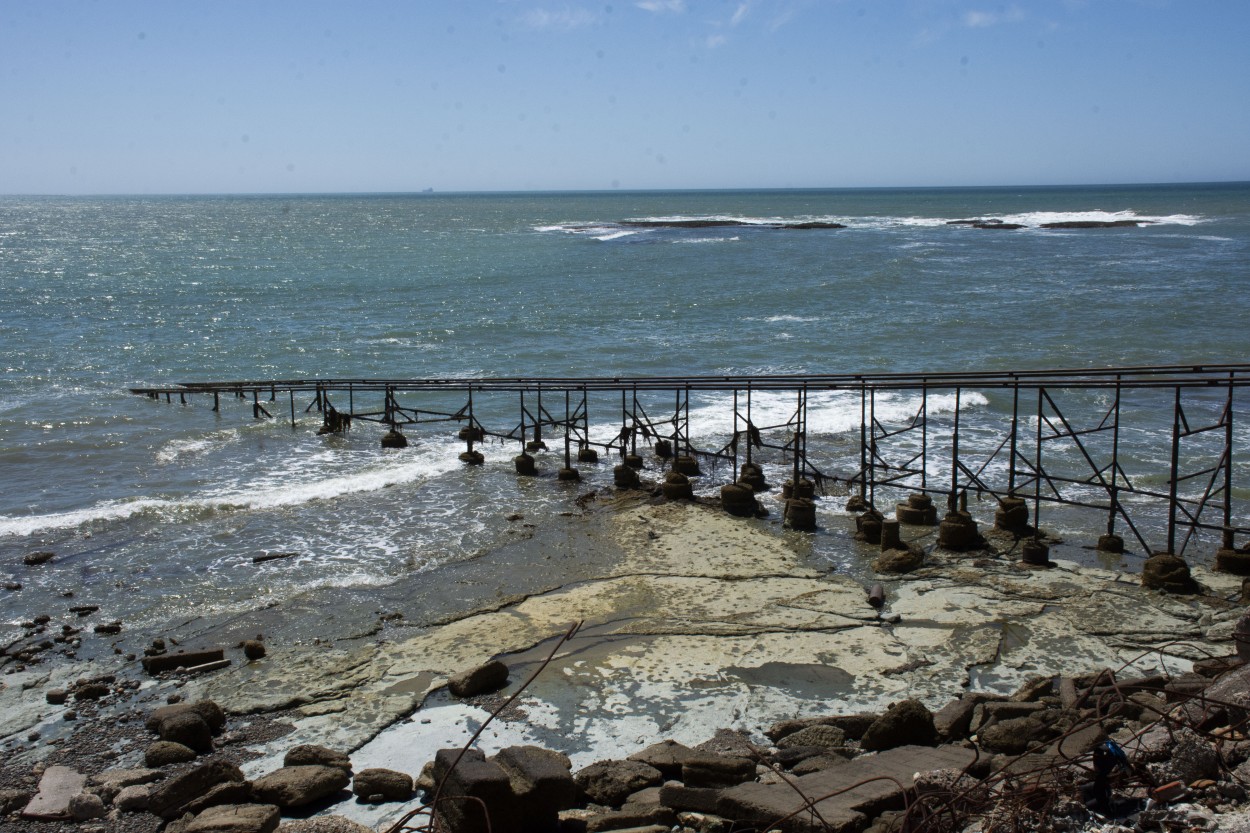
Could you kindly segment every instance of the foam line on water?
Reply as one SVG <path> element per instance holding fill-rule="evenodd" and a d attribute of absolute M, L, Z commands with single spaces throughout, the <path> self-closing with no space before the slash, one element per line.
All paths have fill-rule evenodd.
<path fill-rule="evenodd" d="M 226 482 L 206 483 L 198 494 L 180 498 L 142 497 L 136 499 L 103 501 L 80 509 L 56 513 L 0 517 L 0 536 L 25 536 L 43 532 L 72 529 L 93 523 L 122 521 L 141 516 L 166 517 L 193 517 L 217 512 L 261 511 L 293 507 L 359 493 L 366 493 L 401 485 L 423 482 L 449 472 L 460 465 L 456 455 L 457 444 L 449 442 L 425 444 L 402 454 L 366 456 L 362 466 L 350 458 L 365 455 L 337 455 L 328 449 L 320 455 L 287 455 L 285 462 L 261 474 Z"/>

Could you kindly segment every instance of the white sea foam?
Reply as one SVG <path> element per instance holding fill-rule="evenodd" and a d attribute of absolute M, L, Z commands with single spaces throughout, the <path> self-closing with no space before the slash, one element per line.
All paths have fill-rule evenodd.
<path fill-rule="evenodd" d="M 740 237 L 736 236 L 728 237 L 707 237 L 684 239 L 678 239 L 671 241 L 675 244 L 710 244 L 736 242 L 740 242 Z"/>
<path fill-rule="evenodd" d="M 630 218 L 618 223 L 573 222 L 533 227 L 536 232 L 558 232 L 591 236 L 601 240 L 611 240 L 621 236 L 654 230 L 646 225 L 632 226 L 621 224 L 653 224 L 656 228 L 671 224 L 670 228 L 683 229 L 681 224 L 704 222 L 738 224 L 763 227 L 792 225 L 802 223 L 837 223 L 852 229 L 936 228 L 950 226 L 956 220 L 988 219 L 1035 228 L 1048 223 L 1073 222 L 1104 222 L 1129 221 L 1147 224 L 1193 226 L 1206 221 L 1201 216 L 1185 214 L 1153 215 L 1139 214 L 1131 209 L 1117 211 L 1095 210 L 1045 211 L 1017 213 L 988 213 L 963 217 L 885 216 L 807 215 L 792 217 L 759 217 L 725 214 L 685 215 L 664 215 Z M 727 238 L 695 238 L 684 242 L 719 242 Z M 686 230 L 697 231 L 699 227 L 687 225 Z"/>
<path fill-rule="evenodd" d="M 1044 211 L 1015 214 L 994 215 L 996 219 L 1000 219 L 1006 223 L 1017 223 L 1029 226 L 1039 226 L 1050 223 L 1067 222 L 1105 222 L 1128 221 L 1148 223 L 1159 225 L 1179 225 L 1192 226 L 1202 222 L 1202 218 L 1196 216 L 1183 214 L 1163 215 L 1140 215 L 1131 209 L 1112 212 L 1099 210 L 1062 212 Z"/>
<path fill-rule="evenodd" d="M 807 399 L 807 428 L 809 436 L 832 435 L 860 430 L 862 423 L 860 394 L 852 391 L 810 393 Z M 690 412 L 690 433 L 695 437 L 706 437 L 733 433 L 732 395 L 715 395 Z M 797 406 L 797 397 L 792 392 L 753 392 L 751 404 L 751 422 L 761 428 L 783 426 L 793 419 Z M 918 394 L 885 392 L 877 394 L 874 412 L 877 420 L 887 423 L 908 421 L 916 415 L 922 403 L 922 396 Z M 955 394 L 929 394 L 927 408 L 929 416 L 954 412 Z M 980 392 L 966 391 L 961 394 L 960 410 L 988 405 L 988 399 Z M 746 415 L 745 396 L 739 395 L 739 414 Z"/>
<path fill-rule="evenodd" d="M 427 443 L 401 454 L 375 457 L 359 468 L 342 459 L 332 460 L 334 451 L 324 450 L 318 455 L 292 455 L 285 465 L 278 464 L 263 474 L 237 482 L 208 484 L 202 493 L 178 499 L 147 497 L 129 500 L 104 501 L 78 510 L 38 515 L 0 517 L 0 536 L 20 536 L 59 530 L 67 530 L 94 523 L 122 521 L 143 515 L 184 517 L 216 512 L 262 511 L 295 507 L 319 501 L 327 501 L 347 495 L 372 492 L 396 486 L 423 482 L 459 467 L 457 443 Z M 159 454 L 193 453 L 194 442 L 187 442 L 182 450 L 173 452 L 166 448 Z M 207 441 L 199 451 L 214 447 L 214 441 Z"/>
<path fill-rule="evenodd" d="M 157 463 L 166 464 L 173 463 L 184 457 L 190 457 L 199 456 L 237 442 L 240 438 L 240 430 L 233 429 L 224 431 L 215 432 L 203 437 L 192 439 L 176 439 L 168 441 L 156 454 Z"/>
<path fill-rule="evenodd" d="M 675 215 L 628 218 L 623 222 L 632 223 L 659 224 L 673 224 L 695 222 L 737 223 L 748 225 L 771 225 L 786 222 L 784 219 L 775 217 L 769 218 L 744 216 L 724 214 L 709 214 L 707 215 Z"/>

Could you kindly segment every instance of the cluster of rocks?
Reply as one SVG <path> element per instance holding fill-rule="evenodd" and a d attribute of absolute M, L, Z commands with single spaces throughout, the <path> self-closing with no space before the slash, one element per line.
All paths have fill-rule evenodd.
<path fill-rule="evenodd" d="M 1073 229 L 1132 228 L 1153 224 L 1150 220 L 1070 220 L 1068 221 L 1056 221 L 1039 224 L 1037 228 L 1054 230 Z M 1028 228 L 1025 224 L 1008 222 L 995 218 L 987 219 L 964 219 L 947 221 L 946 225 L 963 226 L 980 229 L 1013 230 Z"/>
<path fill-rule="evenodd" d="M 88 776 L 67 765 L 42 768 L 37 791 L 0 790 L 0 815 L 30 821 L 67 821 L 88 822 L 107 818 L 117 822 L 138 813 L 156 817 L 155 825 L 173 833 L 265 833 L 276 830 L 284 813 L 319 809 L 345 799 L 347 788 L 362 802 L 408 801 L 414 794 L 414 779 L 408 774 L 378 767 L 354 773 L 348 754 L 315 745 L 297 745 L 286 752 L 282 767 L 250 782 L 236 763 L 214 751 L 215 741 L 226 725 L 226 715 L 216 703 L 205 700 L 192 703 L 176 703 L 156 709 L 148 715 L 145 728 L 159 738 L 146 749 L 143 768 L 115 769 Z M 339 818 L 335 828 L 346 833 L 366 829 Z"/>
<path fill-rule="evenodd" d="M 98 604 L 79 604 L 68 605 L 66 621 L 54 621 L 52 614 L 42 613 L 20 623 L 24 631 L 22 637 L 7 645 L 0 654 L 6 661 L 5 674 L 18 673 L 25 670 L 26 666 L 41 663 L 47 654 L 55 652 L 69 659 L 75 658 L 83 643 L 83 635 L 87 629 L 80 621 L 100 610 Z M 116 620 L 91 623 L 91 632 L 101 636 L 115 636 L 122 631 L 122 623 Z M 49 563 L 56 555 L 50 551 L 37 551 L 26 554 L 23 560 L 28 567 Z M 13 592 L 20 592 L 24 585 L 16 580 L 4 583 L 4 589 Z M 74 591 L 66 590 L 62 594 L 67 600 L 74 597 Z"/>
<path fill-rule="evenodd" d="M 1149 806 L 1157 823 L 1233 810 L 1246 801 L 1250 769 L 1250 672 L 1236 656 L 1195 663 L 1195 671 L 1174 677 L 1120 678 L 1110 669 L 1079 677 L 1037 678 L 1009 696 L 970 692 L 934 713 L 914 699 L 897 703 L 881 714 L 830 715 L 782 721 L 764 730 L 772 746 L 755 744 L 744 734 L 726 731 L 693 749 L 671 740 L 657 743 L 623 760 L 599 761 L 574 773 L 565 755 L 536 747 L 510 747 L 489 758 L 477 750 L 441 750 L 418 780 L 445 829 L 453 833 L 560 831 L 567 833 L 601 833 L 605 831 L 712 833 L 723 831 L 899 831 L 937 807 L 960 813 L 957 830 L 1011 813 L 1013 823 L 1031 814 L 1024 829 L 1069 831 L 1090 823 L 1092 808 L 1110 814 L 1092 789 L 1092 760 L 1112 749 L 1127 753 L 1112 782 L 1119 807 L 1136 814 Z"/>

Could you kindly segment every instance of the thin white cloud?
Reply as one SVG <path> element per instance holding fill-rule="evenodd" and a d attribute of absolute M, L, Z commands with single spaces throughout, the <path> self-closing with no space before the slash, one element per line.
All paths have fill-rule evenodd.
<path fill-rule="evenodd" d="M 987 28 L 1004 23 L 1015 23 L 1023 21 L 1026 15 L 1021 7 L 1017 5 L 1012 6 L 998 12 L 970 11 L 963 14 L 963 25 L 968 28 Z"/>
<path fill-rule="evenodd" d="M 559 10 L 533 9 L 525 13 L 522 17 L 524 24 L 530 28 L 540 30 L 570 31 L 593 25 L 598 22 L 598 15 L 586 9 L 567 7 Z"/>
<path fill-rule="evenodd" d="M 639 0 L 636 4 L 637 7 L 649 12 L 660 13 L 683 13 L 686 9 L 685 0 Z"/>
<path fill-rule="evenodd" d="M 714 49 L 723 45 L 727 42 L 727 38 L 723 35 L 717 34 L 707 36 L 705 44 L 708 49 Z"/>
<path fill-rule="evenodd" d="M 730 26 L 737 26 L 747 17 L 750 11 L 751 4 L 748 2 L 741 2 L 737 7 L 729 23 Z"/>

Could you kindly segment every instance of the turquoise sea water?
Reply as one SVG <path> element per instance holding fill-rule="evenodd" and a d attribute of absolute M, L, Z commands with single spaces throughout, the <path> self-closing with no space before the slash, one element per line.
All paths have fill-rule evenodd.
<path fill-rule="evenodd" d="M 111 615 L 156 621 L 180 609 L 231 610 L 319 585 L 378 586 L 417 569 L 430 571 L 506 540 L 509 512 L 540 520 L 567 509 L 570 496 L 550 482 L 516 483 L 511 449 L 487 447 L 488 465 L 466 473 L 450 432 L 430 433 L 405 452 L 383 452 L 373 432 L 318 438 L 316 418 L 254 422 L 248 408 L 171 407 L 130 395 L 128 386 L 244 378 L 715 374 L 1005 369 L 1241 361 L 1250 356 L 1245 293 L 1250 274 L 1250 184 L 1110 187 L 736 192 L 204 197 L 0 198 L 0 574 L 26 588 L 1 599 L 3 621 L 16 623 L 72 585 L 104 586 Z M 811 431 L 831 443 L 859 433 L 859 408 L 832 398 L 811 413 Z M 1042 223 L 1076 219 L 1150 221 L 1135 229 L 1045 230 Z M 842 531 L 829 531 L 813 544 L 837 565 L 854 558 Z M 693 427 L 714 435 L 721 402 L 694 402 Z M 271 551 L 299 551 L 278 569 L 257 572 L 250 558 Z M 23 553 L 52 548 L 59 558 L 39 571 L 21 566 Z M 984 231 L 948 222 L 991 217 L 1026 228 Z M 733 220 L 735 225 L 632 225 L 625 221 Z M 839 222 L 843 229 L 778 228 L 807 221 Z M 610 466 L 600 466 L 582 490 L 610 481 Z"/>

